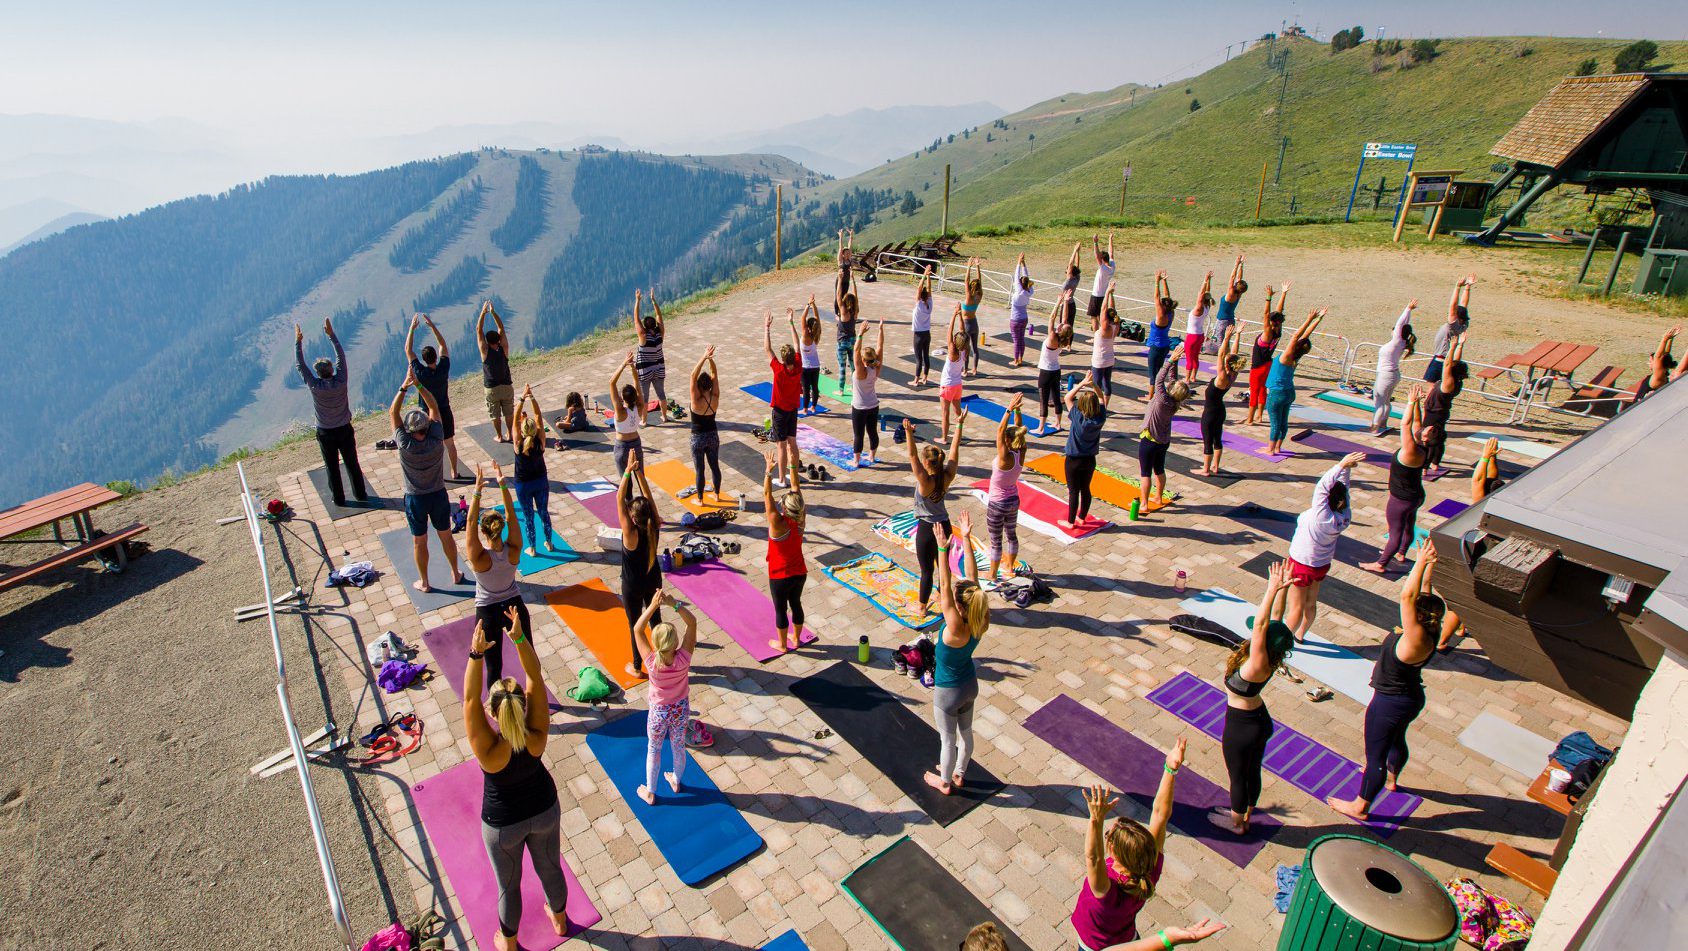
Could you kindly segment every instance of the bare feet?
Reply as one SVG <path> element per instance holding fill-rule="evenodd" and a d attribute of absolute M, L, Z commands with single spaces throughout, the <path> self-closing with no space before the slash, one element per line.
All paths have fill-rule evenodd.
<path fill-rule="evenodd" d="M 924 773 L 924 779 L 927 784 L 944 795 L 951 795 L 953 791 L 951 783 L 945 781 L 934 771 L 928 771 Z"/>
<path fill-rule="evenodd" d="M 546 551 L 554 553 L 558 550 L 555 544 L 547 537 L 546 544 Z"/>
<path fill-rule="evenodd" d="M 1076 527 L 1073 522 L 1063 519 L 1059 519 L 1056 523 L 1057 527 L 1066 530 L 1072 530 Z"/>
<path fill-rule="evenodd" d="M 637 793 L 648 805 L 655 805 L 656 799 L 654 792 L 647 786 L 642 784 L 637 788 Z"/>
<path fill-rule="evenodd" d="M 1397 782 L 1398 778 L 1396 774 L 1386 772 L 1384 788 L 1390 791 L 1397 791 L 1398 787 Z"/>
<path fill-rule="evenodd" d="M 1358 567 L 1371 573 L 1382 575 L 1387 573 L 1388 567 L 1384 562 L 1376 562 L 1374 563 L 1361 563 Z"/>
<path fill-rule="evenodd" d="M 412 583 L 414 588 L 423 593 L 428 593 L 432 591 L 431 585 L 427 581 L 426 579 L 420 579 Z"/>
<path fill-rule="evenodd" d="M 643 671 L 633 663 L 628 663 L 624 668 L 629 675 L 638 678 L 643 679 L 644 675 Z"/>
<path fill-rule="evenodd" d="M 673 772 L 666 772 L 663 774 L 670 787 L 675 793 L 679 793 L 681 789 L 679 781 Z"/>
<path fill-rule="evenodd" d="M 782 653 L 789 651 L 791 648 L 787 644 L 784 639 L 770 639 L 767 643 L 770 648 L 780 651 Z"/>
<path fill-rule="evenodd" d="M 964 786 L 964 778 L 962 772 L 958 771 L 952 775 L 952 787 L 957 788 Z"/>
<path fill-rule="evenodd" d="M 569 924 L 567 916 L 566 910 L 552 910 L 547 906 L 546 911 L 551 920 L 554 931 L 557 935 L 562 936 L 566 935 Z"/>
<path fill-rule="evenodd" d="M 1239 835 L 1245 835 L 1249 829 L 1248 820 L 1227 808 L 1217 808 L 1210 811 L 1208 815 L 1209 822 L 1213 825 Z"/>
<path fill-rule="evenodd" d="M 537 557 L 537 551 L 534 546 L 530 545 L 525 550 L 525 554 L 531 557 Z"/>
<path fill-rule="evenodd" d="M 1359 800 L 1343 800 L 1332 797 L 1327 797 L 1326 802 L 1331 808 L 1340 813 L 1355 819 L 1363 821 L 1367 819 L 1369 814 L 1367 809 L 1363 807 Z"/>
<path fill-rule="evenodd" d="M 494 933 L 494 948 L 498 951 L 520 951 L 517 937 L 511 936 L 504 936 L 501 929 Z"/>

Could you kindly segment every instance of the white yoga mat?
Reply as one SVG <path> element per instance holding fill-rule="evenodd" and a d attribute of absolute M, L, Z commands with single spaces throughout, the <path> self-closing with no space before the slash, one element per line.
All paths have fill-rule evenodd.
<path fill-rule="evenodd" d="M 1511 436 L 1479 431 L 1466 437 L 1467 441 L 1484 444 L 1491 438 L 1495 438 L 1500 448 L 1516 453 L 1529 456 L 1541 460 L 1549 459 L 1560 450 L 1556 447 Z"/>
<path fill-rule="evenodd" d="M 1295 648 L 1288 661 L 1290 667 L 1357 701 L 1362 705 L 1368 705 L 1373 695 L 1369 682 L 1374 662 L 1309 631 L 1303 643 Z M 1182 612 L 1197 615 L 1225 626 L 1245 640 L 1251 635 L 1246 621 L 1256 613 L 1256 606 L 1221 588 L 1211 588 L 1179 603 Z"/>
<path fill-rule="evenodd" d="M 1533 781 L 1546 765 L 1557 744 L 1550 740 L 1484 710 L 1478 714 L 1458 738 L 1460 744 Z"/>

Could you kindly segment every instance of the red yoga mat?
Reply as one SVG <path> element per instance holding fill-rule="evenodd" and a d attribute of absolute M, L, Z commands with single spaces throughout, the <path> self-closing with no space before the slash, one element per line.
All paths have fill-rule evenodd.
<path fill-rule="evenodd" d="M 1072 528 L 1064 528 L 1056 524 L 1066 518 L 1068 509 L 1066 502 L 1024 481 L 1019 481 L 1017 485 L 1020 503 L 1019 518 L 1035 520 L 1047 526 L 1048 530 L 1074 540 L 1081 539 L 1110 526 L 1111 522 L 1092 516 Z M 989 480 L 980 480 L 972 484 L 972 488 L 988 495 Z"/>
<path fill-rule="evenodd" d="M 735 570 L 718 561 L 685 565 L 665 574 L 665 581 L 713 621 L 760 664 L 782 655 L 767 643 L 777 637 L 774 625 L 774 605 L 770 599 Z M 815 642 L 816 636 L 805 627 L 800 639 L 803 644 Z"/>

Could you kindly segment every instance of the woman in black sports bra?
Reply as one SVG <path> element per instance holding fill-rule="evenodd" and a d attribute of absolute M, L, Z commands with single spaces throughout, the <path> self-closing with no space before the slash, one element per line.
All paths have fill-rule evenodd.
<path fill-rule="evenodd" d="M 691 403 L 690 410 L 691 428 L 690 445 L 696 477 L 695 494 L 700 505 L 704 502 L 705 469 L 707 465 L 711 475 L 716 503 L 725 502 L 721 497 L 721 472 L 719 460 L 719 437 L 716 416 L 719 405 L 719 373 L 714 360 L 715 346 L 709 345 L 693 370 L 691 381 Z"/>
<path fill-rule="evenodd" d="M 1280 619 L 1288 597 L 1289 575 L 1287 563 L 1278 562 L 1269 569 L 1267 586 L 1256 615 L 1250 640 L 1238 646 L 1228 658 L 1224 683 L 1227 705 L 1222 734 L 1222 749 L 1230 780 L 1230 815 L 1213 815 L 1214 825 L 1224 826 L 1222 819 L 1228 820 L 1232 831 L 1240 835 L 1248 833 L 1250 813 L 1257 804 L 1262 785 L 1261 774 L 1266 747 L 1274 731 L 1274 722 L 1259 694 L 1284 662 L 1294 645 L 1293 631 Z"/>
<path fill-rule="evenodd" d="M 1202 412 L 1200 418 L 1204 457 L 1203 467 L 1199 474 L 1207 476 L 1219 476 L 1223 450 L 1222 436 L 1226 419 L 1225 395 L 1234 383 L 1238 372 L 1236 353 L 1239 336 L 1234 326 L 1227 329 L 1216 356 L 1215 376 L 1205 386 Z"/>

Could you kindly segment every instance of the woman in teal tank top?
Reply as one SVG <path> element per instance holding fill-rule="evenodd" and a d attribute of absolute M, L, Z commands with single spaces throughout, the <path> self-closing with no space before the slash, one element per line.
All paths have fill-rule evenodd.
<path fill-rule="evenodd" d="M 989 625 L 989 606 L 986 592 L 977 583 L 977 561 L 972 546 L 970 514 L 962 513 L 956 520 L 956 533 L 938 537 L 939 604 L 945 623 L 935 648 L 933 710 L 941 741 L 940 760 L 936 770 L 925 773 L 926 782 L 947 796 L 964 783 L 964 775 L 973 751 L 973 712 L 978 693 L 978 680 L 972 655 Z M 950 548 L 957 544 L 965 578 L 956 581 L 951 565 Z"/>

